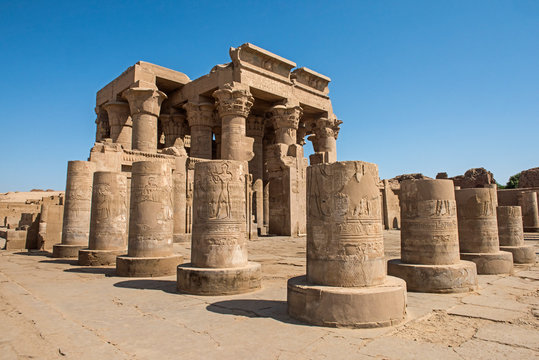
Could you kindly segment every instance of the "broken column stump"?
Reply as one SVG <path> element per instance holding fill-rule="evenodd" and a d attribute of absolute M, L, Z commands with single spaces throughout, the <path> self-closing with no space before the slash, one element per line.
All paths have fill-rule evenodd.
<path fill-rule="evenodd" d="M 406 311 L 406 285 L 403 280 L 386 275 L 381 214 L 380 192 L 377 186 L 378 178 L 378 170 L 375 164 L 358 161 L 328 163 L 308 166 L 307 180 L 307 275 L 289 279 L 287 297 L 289 315 L 296 319 L 317 325 L 333 327 L 377 327 L 394 325 L 403 321 Z"/>
<path fill-rule="evenodd" d="M 388 262 L 388 273 L 406 280 L 408 291 L 438 293 L 453 293 L 473 291 L 477 286 L 476 266 L 473 262 L 461 261 L 459 251 L 459 243 L 457 221 L 457 210 L 452 180 L 408 180 L 401 183 L 400 205 L 401 209 L 401 259 L 393 259 Z"/>

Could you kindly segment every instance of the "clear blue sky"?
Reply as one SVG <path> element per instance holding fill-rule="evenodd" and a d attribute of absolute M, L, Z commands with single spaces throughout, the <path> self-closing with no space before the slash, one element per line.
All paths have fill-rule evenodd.
<path fill-rule="evenodd" d="M 184 72 L 193 79 L 207 73 L 216 64 L 229 62 L 228 47 L 250 42 L 332 78 L 330 92 L 335 112 L 344 122 L 338 142 L 338 160 L 362 160 L 378 163 L 382 179 L 404 173 L 421 172 L 429 176 L 445 170 L 451 176 L 461 174 L 471 167 L 484 167 L 493 172 L 498 182 L 504 184 L 510 175 L 539 164 L 539 1 L 207 1 L 0 1 L 0 171 L 0 192 L 38 188 L 64 189 L 67 161 L 87 158 L 94 139 L 95 129 L 95 92 L 140 59 Z"/>

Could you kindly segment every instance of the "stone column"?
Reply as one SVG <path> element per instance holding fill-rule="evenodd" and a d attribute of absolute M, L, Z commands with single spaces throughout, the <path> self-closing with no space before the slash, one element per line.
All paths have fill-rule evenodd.
<path fill-rule="evenodd" d="M 178 290 L 193 294 L 206 295 L 220 295 L 241 293 L 251 291 L 260 287 L 260 264 L 248 261 L 246 244 L 248 237 L 246 220 L 247 216 L 246 197 L 246 183 L 245 179 L 248 175 L 247 162 L 227 160 L 213 160 L 196 163 L 195 168 L 195 184 L 193 204 L 193 220 L 191 258 L 191 263 L 179 266 L 177 276 Z"/>
<path fill-rule="evenodd" d="M 403 280 L 386 276 L 380 202 L 380 193 L 377 185 L 378 177 L 378 167 L 374 164 L 358 161 L 348 161 L 309 166 L 307 178 L 307 275 L 293 278 L 288 281 L 288 312 L 290 316 L 316 325 L 329 326 L 373 327 L 396 325 L 404 320 L 406 309 L 406 285 Z"/>
<path fill-rule="evenodd" d="M 169 114 L 161 114 L 160 119 L 162 123 L 165 139 L 164 147 L 166 148 L 174 146 L 174 144 L 177 138 L 181 138 L 182 140 L 186 133 L 186 115 L 175 111 Z"/>
<path fill-rule="evenodd" d="M 132 121 L 132 149 L 152 153 L 157 153 L 157 138 L 158 118 L 163 100 L 167 98 L 166 94 L 158 90 L 149 88 L 129 88 L 122 94 L 129 103 Z"/>
<path fill-rule="evenodd" d="M 534 246 L 525 244 L 524 238 L 521 207 L 519 206 L 497 206 L 497 216 L 500 250 L 511 252 L 513 255 L 513 262 L 519 264 L 534 264 L 536 259 L 535 250 Z"/>
<path fill-rule="evenodd" d="M 264 118 L 259 116 L 249 116 L 247 119 L 247 136 L 254 139 L 253 147 L 254 157 L 249 162 L 249 171 L 253 177 L 254 204 L 255 218 L 257 224 L 258 232 L 259 234 L 265 233 L 264 229 L 264 223 L 263 219 L 264 215 L 264 193 L 263 195 L 264 157 L 263 150 L 264 146 L 263 141 L 265 125 Z"/>
<path fill-rule="evenodd" d="M 110 127 L 110 135 L 113 142 L 121 144 L 124 149 L 131 150 L 132 134 L 132 120 L 131 120 L 129 104 L 124 102 L 109 102 L 102 107 L 107 111 Z"/>
<path fill-rule="evenodd" d="M 522 210 L 522 217 L 524 232 L 539 232 L 539 213 L 537 197 L 536 193 L 533 191 L 521 191 L 518 196 L 518 202 Z"/>
<path fill-rule="evenodd" d="M 247 86 L 234 82 L 231 84 L 226 84 L 221 88 L 213 93 L 213 96 L 216 100 L 216 105 L 221 121 L 221 158 L 227 160 L 248 161 L 253 158 L 253 139 L 246 136 L 246 119 L 254 102 L 254 98 L 251 95 Z"/>
<path fill-rule="evenodd" d="M 93 176 L 95 169 L 95 164 L 87 161 L 69 161 L 68 164 L 62 232 L 62 242 L 53 246 L 53 257 L 60 258 L 77 258 L 79 250 L 87 247 L 89 239 L 90 221 L 92 193 Z"/>
<path fill-rule="evenodd" d="M 468 188 L 455 191 L 457 207 L 458 223 L 459 243 L 461 255 L 461 259 L 475 262 L 477 267 L 477 274 L 506 274 L 511 273 L 513 265 L 512 253 L 500 251 L 499 244 L 498 231 L 495 206 L 497 203 L 497 197 L 496 190 L 491 188 Z"/>
<path fill-rule="evenodd" d="M 277 105 L 271 108 L 269 114 L 275 130 L 275 144 L 267 146 L 267 159 L 266 163 L 267 179 L 269 186 L 269 232 L 276 235 L 293 236 L 304 235 L 306 231 L 306 211 L 305 207 L 306 191 L 306 160 L 303 156 L 303 147 L 296 143 L 296 133 L 302 112 L 301 107 L 297 104 L 293 105 Z"/>
<path fill-rule="evenodd" d="M 191 144 L 189 156 L 197 158 L 208 159 L 212 159 L 212 127 L 214 123 L 213 114 L 213 104 L 209 103 L 198 103 L 188 102 L 183 107 L 187 113 L 187 119 L 190 127 L 191 137 Z"/>
<path fill-rule="evenodd" d="M 311 164 L 322 163 L 331 163 L 337 161 L 337 153 L 336 142 L 340 128 L 339 125 L 343 122 L 334 118 L 330 118 L 322 117 L 317 120 L 314 129 L 314 136 L 310 136 L 308 139 L 312 141 L 315 154 L 310 156 Z"/>
<path fill-rule="evenodd" d="M 173 274 L 177 265 L 181 263 L 182 257 L 173 253 L 173 227 L 174 223 L 173 200 L 173 188 L 172 173 L 170 165 L 164 162 L 152 161 L 133 162 L 132 171 L 131 192 L 128 245 L 128 256 L 118 256 L 116 262 L 116 273 L 120 276 L 146 277 L 151 276 L 164 276 Z"/>
<path fill-rule="evenodd" d="M 126 253 L 127 243 L 127 179 L 125 175 L 121 173 L 111 172 L 103 172 L 99 171 L 94 173 L 89 241 L 88 249 L 80 249 L 78 256 L 78 265 L 89 266 L 114 265 L 116 261 L 116 256 L 121 255 Z"/>
<path fill-rule="evenodd" d="M 475 263 L 460 260 L 456 202 L 452 180 L 409 180 L 401 182 L 400 202 L 401 212 L 401 258 L 388 261 L 388 274 L 401 278 L 405 280 L 409 291 L 440 293 L 451 293 L 472 291 L 477 288 L 477 275 Z"/>
<path fill-rule="evenodd" d="M 176 157 L 175 162 L 175 169 L 172 175 L 173 179 L 174 193 L 174 220 L 173 239 L 175 243 L 190 241 L 190 234 L 188 234 L 187 221 L 187 201 L 186 197 L 187 191 L 187 179 L 186 174 L 187 170 L 186 166 L 187 156 L 182 156 L 180 157 Z"/>

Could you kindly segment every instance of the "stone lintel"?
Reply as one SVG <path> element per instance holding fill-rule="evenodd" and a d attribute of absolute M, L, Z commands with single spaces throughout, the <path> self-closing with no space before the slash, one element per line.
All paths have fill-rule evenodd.
<path fill-rule="evenodd" d="M 301 67 L 293 71 L 291 75 L 291 79 L 295 81 L 296 86 L 300 84 L 316 90 L 321 93 L 325 95 L 329 93 L 328 85 L 331 80 L 329 77 L 325 76 L 305 67 Z"/>
<path fill-rule="evenodd" d="M 148 87 L 167 91 L 177 89 L 190 82 L 190 79 L 183 73 L 143 61 L 140 61 L 127 69 L 120 75 L 96 93 L 96 106 L 99 106 L 109 101 L 117 101 L 125 90 L 137 84 L 141 87 Z"/>
<path fill-rule="evenodd" d="M 229 53 L 235 67 L 244 68 L 255 68 L 254 70 L 262 69 L 265 72 L 276 74 L 287 79 L 290 79 L 290 72 L 296 65 L 296 63 L 279 56 L 261 48 L 249 43 L 246 43 L 236 48 L 231 47 Z"/>

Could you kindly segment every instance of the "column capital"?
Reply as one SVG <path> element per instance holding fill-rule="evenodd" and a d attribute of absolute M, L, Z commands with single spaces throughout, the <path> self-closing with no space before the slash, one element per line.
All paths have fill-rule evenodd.
<path fill-rule="evenodd" d="M 107 113 L 108 114 L 109 122 L 111 126 L 117 126 L 130 125 L 131 120 L 130 117 L 131 113 L 129 103 L 125 102 L 112 101 L 107 103 L 102 106 Z"/>
<path fill-rule="evenodd" d="M 339 120 L 334 116 L 331 117 L 321 117 L 316 120 L 314 129 L 313 129 L 316 137 L 321 138 L 333 137 L 336 141 L 340 130 L 340 126 L 343 122 Z"/>
<path fill-rule="evenodd" d="M 240 116 L 246 118 L 249 114 L 251 108 L 254 102 L 254 99 L 251 94 L 248 86 L 235 82 L 226 84 L 214 92 L 213 96 L 216 100 L 216 106 L 219 112 L 220 117 L 231 116 Z"/>
<path fill-rule="evenodd" d="M 187 119 L 190 127 L 195 126 L 201 126 L 212 127 L 214 124 L 214 105 L 208 102 L 195 103 L 193 102 L 189 102 L 183 105 L 183 107 L 186 111 L 187 115 Z"/>
<path fill-rule="evenodd" d="M 246 135 L 250 137 L 262 137 L 264 136 L 265 124 L 265 118 L 261 116 L 248 115 L 246 123 Z"/>
<path fill-rule="evenodd" d="M 162 91 L 150 88 L 129 88 L 122 93 L 123 97 L 128 101 L 131 113 L 131 115 L 138 114 L 147 114 L 155 116 L 159 116 L 160 108 L 162 103 L 168 96 Z"/>
<path fill-rule="evenodd" d="M 269 109 L 270 118 L 275 129 L 288 128 L 292 129 L 297 130 L 299 125 L 299 121 L 302 115 L 303 111 L 300 105 L 295 105 L 291 106 L 287 105 L 276 105 Z"/>

